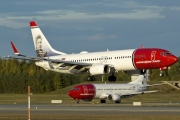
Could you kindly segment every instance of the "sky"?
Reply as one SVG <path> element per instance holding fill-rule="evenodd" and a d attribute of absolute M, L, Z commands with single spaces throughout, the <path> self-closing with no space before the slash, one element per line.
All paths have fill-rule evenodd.
<path fill-rule="evenodd" d="M 53 48 L 59 51 L 71 54 L 72 53 L 78 53 L 82 51 L 94 52 L 99 51 L 127 49 L 135 49 L 143 45 L 148 48 L 162 48 L 168 50 L 177 56 L 180 56 L 180 0 L 25 0 L 4 0 L 0 5 L 0 57 L 2 57 L 14 54 L 9 41 L 13 41 L 20 53 L 30 56 L 35 56 L 35 50 L 29 25 L 29 21 L 36 21 L 38 25 L 46 37 Z"/>

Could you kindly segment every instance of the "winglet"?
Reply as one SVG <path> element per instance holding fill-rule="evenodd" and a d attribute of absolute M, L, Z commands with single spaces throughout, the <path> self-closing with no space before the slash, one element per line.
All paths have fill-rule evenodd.
<path fill-rule="evenodd" d="M 37 27 L 38 26 L 36 22 L 35 21 L 31 21 L 30 23 L 30 27 Z"/>
<path fill-rule="evenodd" d="M 19 53 L 17 49 L 13 43 L 12 41 L 11 44 L 11 45 L 15 54 L 18 55 Z"/>
<path fill-rule="evenodd" d="M 11 45 L 15 54 L 19 56 L 22 56 L 26 57 L 26 56 L 19 53 L 13 42 L 11 42 Z"/>

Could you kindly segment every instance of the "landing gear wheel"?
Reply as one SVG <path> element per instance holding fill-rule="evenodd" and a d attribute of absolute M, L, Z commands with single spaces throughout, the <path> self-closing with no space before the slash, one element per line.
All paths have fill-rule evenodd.
<path fill-rule="evenodd" d="M 115 101 L 115 103 L 121 103 L 121 101 Z"/>
<path fill-rule="evenodd" d="M 99 102 L 103 103 L 106 103 L 106 100 L 103 99 Z"/>
<path fill-rule="evenodd" d="M 159 74 L 161 78 L 163 75 L 164 75 L 162 70 L 161 72 L 160 70 L 160 74 Z"/>
<path fill-rule="evenodd" d="M 146 70 L 142 69 L 144 70 L 140 70 L 140 74 L 142 75 L 146 74 Z"/>
<path fill-rule="evenodd" d="M 93 76 L 87 76 L 87 80 L 90 81 L 95 81 L 95 77 Z"/>
<path fill-rule="evenodd" d="M 109 82 L 115 82 L 116 80 L 116 76 L 109 76 L 108 78 Z"/>
<path fill-rule="evenodd" d="M 80 104 L 80 101 L 78 99 L 77 104 Z"/>

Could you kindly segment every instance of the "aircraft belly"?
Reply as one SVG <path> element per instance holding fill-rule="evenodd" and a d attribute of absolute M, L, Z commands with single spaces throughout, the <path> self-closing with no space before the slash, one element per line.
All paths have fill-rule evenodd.
<path fill-rule="evenodd" d="M 53 66 L 51 70 L 54 71 L 62 73 L 64 73 L 77 74 L 78 73 L 78 69 L 71 69 L 70 71 L 71 66 L 59 67 L 55 68 L 57 67 L 55 65 L 54 68 Z"/>
<path fill-rule="evenodd" d="M 95 100 L 97 98 L 102 98 L 100 97 L 106 94 L 103 90 L 100 91 L 96 91 L 96 95 L 94 96 Z"/>

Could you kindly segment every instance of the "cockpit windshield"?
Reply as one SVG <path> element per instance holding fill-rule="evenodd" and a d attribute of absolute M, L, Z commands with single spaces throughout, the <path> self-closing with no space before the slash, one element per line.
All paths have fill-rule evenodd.
<path fill-rule="evenodd" d="M 163 56 L 170 55 L 172 54 L 169 52 L 161 52 L 162 57 Z"/>
<path fill-rule="evenodd" d="M 76 91 L 80 89 L 78 88 L 72 88 L 72 90 L 76 90 Z"/>

